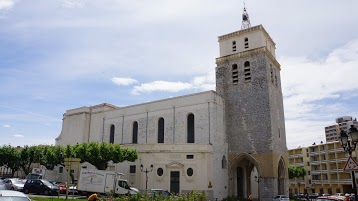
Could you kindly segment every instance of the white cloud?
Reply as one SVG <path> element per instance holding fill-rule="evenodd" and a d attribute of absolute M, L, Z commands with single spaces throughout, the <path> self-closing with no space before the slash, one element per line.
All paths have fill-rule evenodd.
<path fill-rule="evenodd" d="M 133 84 L 138 83 L 138 81 L 134 79 L 130 78 L 124 78 L 114 77 L 110 80 L 114 83 L 121 86 L 121 85 L 126 86 Z"/>
<path fill-rule="evenodd" d="M 351 111 L 356 111 L 343 103 L 358 96 L 357 92 L 358 90 L 357 68 L 358 64 L 358 39 L 352 41 L 341 47 L 335 49 L 324 59 L 319 61 L 315 61 L 304 58 L 280 58 L 282 71 L 281 75 L 282 81 L 284 100 L 286 124 L 287 142 L 293 147 L 301 146 L 303 142 L 317 142 L 324 141 L 324 127 L 335 124 L 335 118 L 340 116 L 351 115 Z"/>
<path fill-rule="evenodd" d="M 0 10 L 10 9 L 12 8 L 14 4 L 14 0 L 0 0 Z"/>
<path fill-rule="evenodd" d="M 62 5 L 65 8 L 80 8 L 84 6 L 84 1 L 82 0 L 63 0 Z"/>
<path fill-rule="evenodd" d="M 16 134 L 12 136 L 15 136 L 13 137 L 19 138 L 23 138 L 25 136 L 20 134 Z"/>
<path fill-rule="evenodd" d="M 6 124 L 4 125 L 3 126 L 3 127 L 8 128 L 11 126 Z"/>
<path fill-rule="evenodd" d="M 193 87 L 192 84 L 180 82 L 176 82 L 160 81 L 153 81 L 155 82 L 145 83 L 134 87 L 131 94 L 138 95 L 143 92 L 166 91 L 164 92 L 179 92 L 179 91 L 191 89 Z"/>
<path fill-rule="evenodd" d="M 146 92 L 148 93 L 157 91 L 168 92 L 177 92 L 187 90 L 198 90 L 202 91 L 213 90 L 215 89 L 215 70 L 213 70 L 204 75 L 196 76 L 194 77 L 190 83 L 180 82 L 159 81 L 155 81 L 148 83 L 146 83 L 136 86 L 133 87 L 132 94 L 137 95 L 141 93 Z"/>

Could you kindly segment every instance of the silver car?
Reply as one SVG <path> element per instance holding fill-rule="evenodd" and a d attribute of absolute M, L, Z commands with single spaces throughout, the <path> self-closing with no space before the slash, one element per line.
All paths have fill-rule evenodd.
<path fill-rule="evenodd" d="M 22 191 L 24 186 L 24 184 L 23 180 L 22 180 L 15 178 L 11 178 L 9 179 L 5 179 L 4 182 L 7 189 L 7 190 L 11 190 Z"/>
<path fill-rule="evenodd" d="M 0 190 L 0 201 L 31 201 L 24 193 L 10 190 Z"/>
<path fill-rule="evenodd" d="M 290 201 L 289 196 L 285 195 L 278 195 L 272 200 L 275 201 L 289 201 L 289 199 Z"/>

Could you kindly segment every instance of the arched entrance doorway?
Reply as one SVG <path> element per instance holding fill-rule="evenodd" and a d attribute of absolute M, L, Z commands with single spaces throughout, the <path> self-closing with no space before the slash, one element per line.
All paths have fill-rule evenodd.
<path fill-rule="evenodd" d="M 286 168 L 283 158 L 281 157 L 278 164 L 278 194 L 280 195 L 284 195 L 286 194 L 285 181 L 287 168 Z"/>
<path fill-rule="evenodd" d="M 259 198 L 259 183 L 256 179 L 260 177 L 260 168 L 256 160 L 248 154 L 244 153 L 239 155 L 230 163 L 229 174 L 230 179 L 229 182 L 230 184 L 229 193 L 231 196 L 235 196 L 241 198 L 247 198 L 251 194 L 255 198 Z"/>

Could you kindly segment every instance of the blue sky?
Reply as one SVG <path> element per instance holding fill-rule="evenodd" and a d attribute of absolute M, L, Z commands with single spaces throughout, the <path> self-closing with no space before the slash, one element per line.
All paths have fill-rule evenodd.
<path fill-rule="evenodd" d="M 215 60 L 219 55 L 217 37 L 240 29 L 243 3 L 237 0 L 156 0 L 152 1 L 104 0 L 0 0 L 0 144 L 20 145 L 53 144 L 61 131 L 63 113 L 68 109 L 99 104 L 105 102 L 119 106 L 125 106 L 214 89 L 215 89 Z M 358 117 L 358 11 L 358 0 L 337 1 L 317 0 L 271 0 L 245 0 L 252 25 L 262 24 L 276 43 L 276 55 L 282 69 L 281 74 L 284 97 L 287 143 L 289 148 L 308 145 L 324 141 L 324 127 L 335 123 L 335 117 L 348 116 Z"/>

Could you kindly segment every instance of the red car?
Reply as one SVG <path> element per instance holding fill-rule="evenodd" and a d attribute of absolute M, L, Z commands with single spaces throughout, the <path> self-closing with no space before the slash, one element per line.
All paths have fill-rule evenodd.
<path fill-rule="evenodd" d="M 344 201 L 344 197 L 330 196 L 321 196 L 317 198 L 316 201 Z"/>
<path fill-rule="evenodd" d="M 58 186 L 60 194 L 65 194 L 66 192 L 66 188 L 65 184 L 62 184 L 58 182 L 54 181 L 50 181 L 51 183 L 57 186 Z"/>

